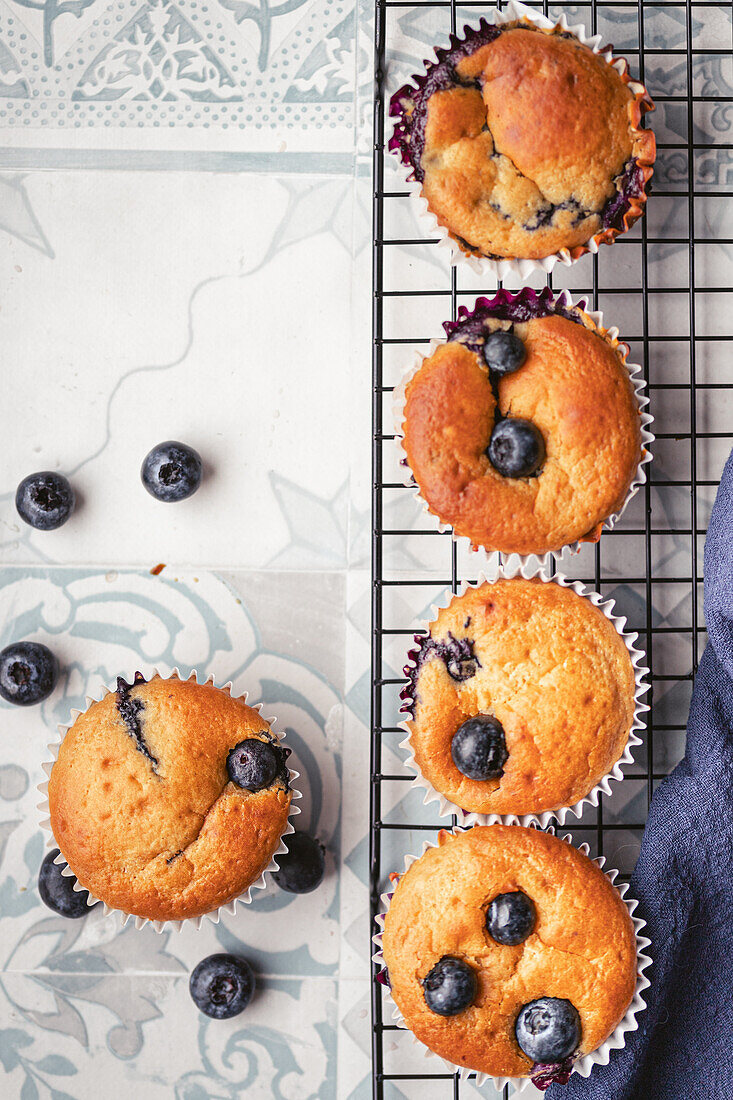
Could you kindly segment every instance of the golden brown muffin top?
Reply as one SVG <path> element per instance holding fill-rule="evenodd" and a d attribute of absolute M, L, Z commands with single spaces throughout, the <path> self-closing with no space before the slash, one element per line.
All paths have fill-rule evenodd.
<path fill-rule="evenodd" d="M 654 157 L 654 135 L 639 129 L 642 111 L 653 107 L 646 93 L 632 91 L 627 77 L 568 32 L 541 29 L 526 20 L 498 26 L 482 25 L 448 51 L 439 51 L 439 60 L 416 87 L 406 86 L 392 98 L 392 113 L 403 116 L 390 147 L 412 164 L 430 209 L 466 251 L 496 258 L 543 258 L 563 248 L 580 250 L 591 238 L 610 239 L 639 216 Z"/>
<path fill-rule="evenodd" d="M 571 313 L 580 323 L 555 313 L 512 324 L 487 315 L 480 336 L 462 337 L 458 331 L 426 358 L 406 386 L 402 431 L 407 462 L 429 511 L 477 546 L 506 553 L 539 554 L 557 550 L 577 540 L 599 538 L 601 522 L 621 509 L 642 457 L 640 411 L 622 356 L 626 349 L 597 330 L 588 315 L 576 308 Z M 524 478 L 503 477 L 490 462 L 487 452 L 498 409 L 498 415 L 530 420 L 542 433 L 547 454 L 537 474 Z M 516 372 L 493 378 L 480 351 L 486 335 L 498 329 L 511 329 L 526 347 L 526 360 Z"/>
<path fill-rule="evenodd" d="M 611 622 L 589 600 L 556 583 L 518 577 L 472 587 L 441 610 L 413 656 L 417 667 L 408 669 L 414 718 L 407 723 L 416 763 L 425 778 L 452 803 L 469 812 L 519 815 L 549 811 L 575 804 L 589 792 L 623 755 L 634 718 L 635 675 L 627 647 Z M 501 722 L 507 754 L 501 777 L 485 780 L 468 779 L 457 767 L 450 752 L 453 737 L 464 722 L 478 715 L 488 715 Z"/>
<path fill-rule="evenodd" d="M 495 1076 L 528 1076 L 533 1066 L 517 1044 L 514 1029 L 517 1016 L 523 1005 L 545 996 L 570 1000 L 580 1015 L 582 1031 L 579 1055 L 591 1052 L 604 1042 L 623 1016 L 632 999 L 636 980 L 636 943 L 633 925 L 623 900 L 597 865 L 577 849 L 549 834 L 516 826 L 494 825 L 455 834 L 440 833 L 439 847 L 429 849 L 400 878 L 386 915 L 382 947 L 393 997 L 410 1030 L 435 1053 L 457 1064 Z M 428 1009 L 421 981 L 444 955 L 456 956 L 475 969 L 479 987 L 473 1004 L 458 1015 L 445 1018 Z M 521 890 L 533 901 L 538 916 L 534 930 L 524 942 L 514 947 L 499 945 L 486 930 L 486 909 L 497 895 Z"/>
<path fill-rule="evenodd" d="M 286 828 L 291 799 L 284 751 L 259 712 L 211 685 L 156 676 L 149 682 L 123 683 L 78 717 L 63 740 L 49 779 L 50 824 L 62 855 L 82 886 L 112 907 L 153 920 L 176 920 L 202 915 L 232 900 L 258 879 L 270 861 Z M 227 775 L 227 755 L 239 742 L 252 738 L 273 743 L 283 761 L 272 786 L 253 792 L 236 786 Z"/>

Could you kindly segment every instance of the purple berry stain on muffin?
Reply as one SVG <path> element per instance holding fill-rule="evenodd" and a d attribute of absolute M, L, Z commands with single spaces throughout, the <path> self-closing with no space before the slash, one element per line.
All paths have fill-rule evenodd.
<path fill-rule="evenodd" d="M 486 324 L 492 321 L 523 323 L 555 314 L 582 325 L 583 321 L 578 312 L 586 307 L 586 299 L 579 300 L 577 308 L 569 309 L 559 300 L 555 300 L 550 289 L 545 287 L 539 293 L 531 288 L 524 288 L 516 295 L 500 289 L 493 298 L 479 297 L 471 311 L 464 306 L 459 307 L 457 320 L 443 322 L 448 341 L 459 341 L 483 358 L 485 344 L 492 331 Z"/>
<path fill-rule="evenodd" d="M 437 51 L 438 60 L 423 76 L 416 78 L 416 86 L 406 85 L 393 95 L 390 102 L 390 116 L 401 118 L 388 144 L 389 151 L 399 151 L 403 164 L 413 166 L 415 178 L 421 182 L 424 178 L 421 162 L 424 149 L 428 101 L 435 92 L 457 86 L 480 87 L 479 82 L 462 80 L 456 72 L 456 65 L 482 46 L 495 40 L 501 34 L 501 27 L 490 25 L 482 18 L 479 28 L 475 30 L 462 42 L 452 34 L 450 48 Z"/>
<path fill-rule="evenodd" d="M 409 682 L 400 692 L 400 698 L 405 701 L 400 709 L 414 718 L 414 709 L 417 696 L 416 688 L 418 676 L 423 664 L 434 655 L 444 661 L 447 670 L 452 679 L 460 683 L 472 678 L 481 666 L 480 661 L 473 651 L 474 640 L 465 638 L 456 638 L 449 631 L 446 641 L 435 640 L 429 635 L 415 635 L 416 648 L 408 652 L 408 660 L 415 663 L 406 665 L 403 671 Z"/>
<path fill-rule="evenodd" d="M 640 196 L 644 186 L 643 174 L 636 158 L 632 158 L 627 163 L 621 176 L 616 179 L 617 194 L 609 199 L 602 212 L 602 220 L 604 228 L 611 228 L 621 231 L 623 227 L 623 219 L 629 207 L 631 199 Z"/>
<path fill-rule="evenodd" d="M 534 1063 L 529 1075 L 534 1086 L 539 1090 L 544 1092 L 553 1084 L 564 1085 L 568 1083 L 576 1056 L 573 1055 L 558 1063 Z"/>
<path fill-rule="evenodd" d="M 131 688 L 138 684 L 146 682 L 142 674 L 136 672 L 132 686 L 121 677 L 117 677 L 116 706 L 117 710 L 124 723 L 127 731 L 134 743 L 136 748 L 151 764 L 152 770 L 157 773 L 159 761 L 151 752 L 145 740 L 142 725 L 141 715 L 145 708 L 144 702 L 130 695 Z"/>

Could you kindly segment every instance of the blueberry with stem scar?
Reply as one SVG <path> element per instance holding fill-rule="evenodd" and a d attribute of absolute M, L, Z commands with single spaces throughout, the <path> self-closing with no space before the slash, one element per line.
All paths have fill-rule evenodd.
<path fill-rule="evenodd" d="M 580 1017 L 574 1005 L 566 999 L 543 997 L 524 1005 L 519 1012 L 515 1026 L 516 1039 L 521 1050 L 535 1063 L 551 1064 L 563 1062 L 577 1050 L 581 1039 L 581 1024 Z"/>
<path fill-rule="evenodd" d="M 230 780 L 241 788 L 253 791 L 264 789 L 272 784 L 281 768 L 281 753 L 271 743 L 255 738 L 249 738 L 238 743 L 227 755 L 226 766 Z"/>
<path fill-rule="evenodd" d="M 202 480 L 203 466 L 201 458 L 197 451 L 185 444 L 169 440 L 154 447 L 144 459 L 141 470 L 141 479 L 146 490 L 155 498 L 164 502 L 179 502 L 189 497 L 196 492 Z"/>
<path fill-rule="evenodd" d="M 241 1013 L 250 1002 L 255 988 L 255 978 L 251 966 L 245 959 L 219 952 L 205 958 L 195 968 L 190 976 L 189 989 L 191 997 L 201 1012 L 214 1019 L 228 1019 Z"/>
<path fill-rule="evenodd" d="M 5 701 L 22 706 L 37 704 L 47 698 L 54 689 L 58 676 L 58 665 L 54 654 L 43 643 L 20 641 L 9 645 L 0 652 L 0 695 Z"/>
<path fill-rule="evenodd" d="M 26 523 L 38 530 L 48 531 L 57 529 L 68 520 L 75 506 L 75 494 L 67 478 L 62 474 L 52 471 L 44 471 L 26 476 L 17 487 L 15 501 L 17 512 Z"/>

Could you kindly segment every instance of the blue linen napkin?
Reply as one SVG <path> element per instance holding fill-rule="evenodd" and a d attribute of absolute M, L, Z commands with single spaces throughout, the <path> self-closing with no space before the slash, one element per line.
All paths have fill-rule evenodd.
<path fill-rule="evenodd" d="M 644 993 L 648 1008 L 638 1015 L 639 1030 L 628 1034 L 625 1049 L 612 1053 L 609 1066 L 596 1066 L 587 1080 L 574 1073 L 566 1086 L 553 1085 L 546 1094 L 548 1100 L 724 1100 L 733 1097 L 733 452 L 725 467 L 706 538 L 704 558 L 704 611 L 709 639 L 695 681 L 688 723 L 685 758 L 655 792 L 629 894 L 639 900 L 638 914 L 646 920 L 653 965 L 646 972 L 652 984 Z"/>

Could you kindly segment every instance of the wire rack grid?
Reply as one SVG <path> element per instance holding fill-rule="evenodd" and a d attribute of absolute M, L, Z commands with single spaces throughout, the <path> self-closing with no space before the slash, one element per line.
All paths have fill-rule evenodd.
<path fill-rule="evenodd" d="M 658 159 L 646 216 L 614 246 L 530 285 L 569 289 L 619 328 L 647 380 L 657 439 L 650 476 L 617 527 L 559 568 L 606 595 L 613 595 L 646 650 L 652 686 L 646 736 L 629 777 L 570 829 L 575 840 L 589 842 L 593 854 L 606 854 L 626 879 L 633 868 L 652 792 L 681 756 L 691 684 L 705 638 L 702 614 L 702 542 L 717 479 L 733 437 L 733 367 L 727 360 L 733 333 L 733 217 L 729 181 L 733 166 L 729 119 L 733 116 L 733 4 L 698 0 L 591 2 L 563 8 L 540 3 L 530 5 L 555 18 L 562 12 L 610 40 L 650 91 L 658 107 L 651 121 L 658 140 Z M 464 580 L 476 581 L 481 558 L 440 532 L 402 483 L 390 409 L 392 390 L 415 352 L 443 333 L 439 322 L 455 318 L 458 307 L 499 286 L 452 267 L 414 219 L 403 176 L 385 151 L 389 97 L 451 33 L 477 22 L 486 4 L 438 0 L 409 4 L 396 0 L 377 0 L 375 11 L 375 73 L 373 191 L 373 372 L 371 870 L 372 919 L 391 872 L 403 868 L 403 858 L 452 822 L 424 809 L 410 791 L 410 777 L 401 765 L 398 692 L 404 683 L 401 672 L 410 638 L 432 602 Z M 377 1100 L 417 1096 L 424 1100 L 478 1096 L 470 1078 L 461 1080 L 438 1059 L 419 1060 L 408 1036 L 393 1023 L 383 986 L 373 980 L 372 1009 L 373 1097 Z"/>

